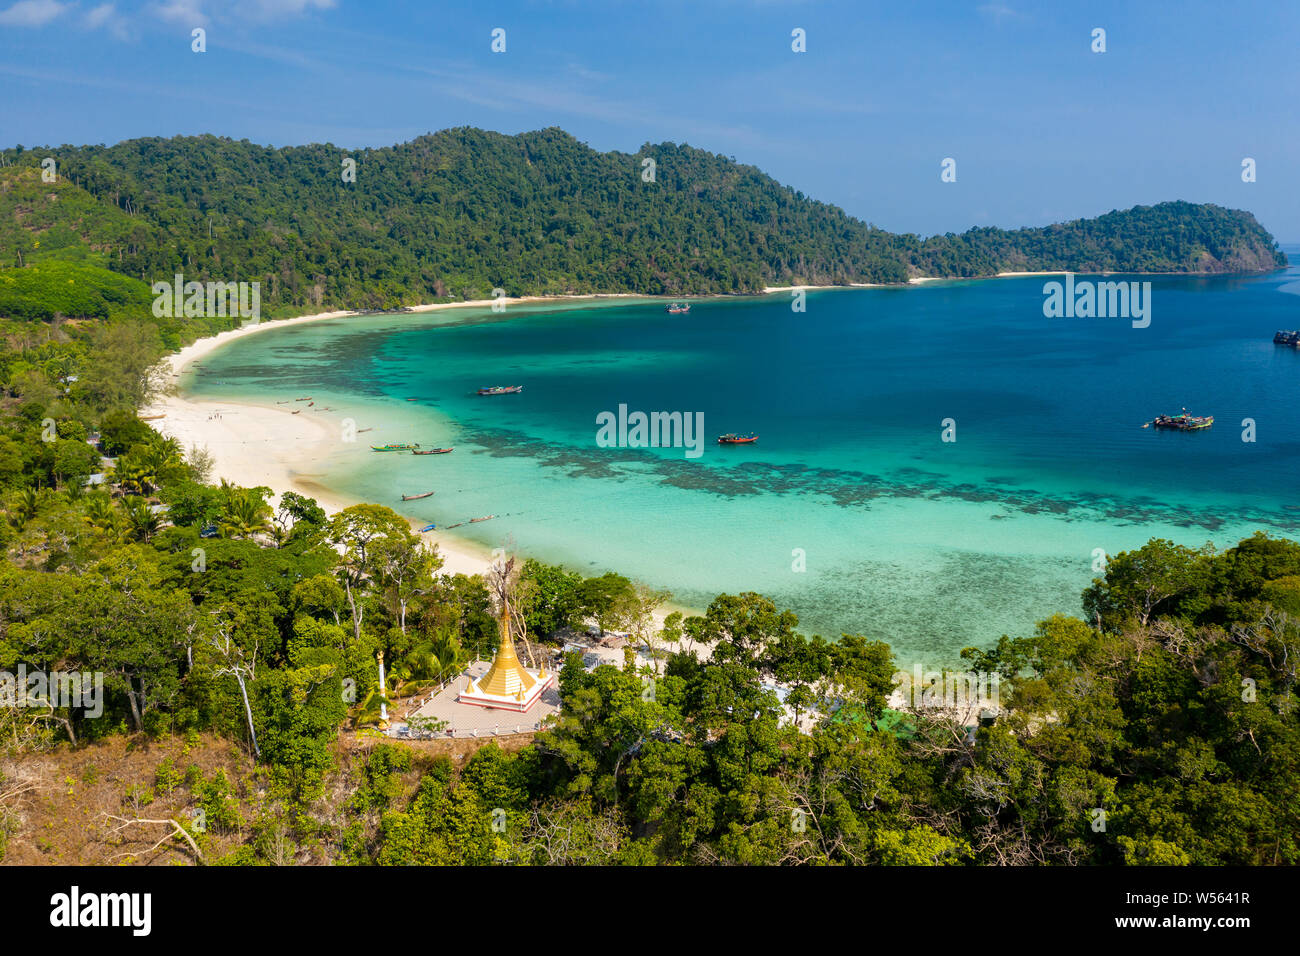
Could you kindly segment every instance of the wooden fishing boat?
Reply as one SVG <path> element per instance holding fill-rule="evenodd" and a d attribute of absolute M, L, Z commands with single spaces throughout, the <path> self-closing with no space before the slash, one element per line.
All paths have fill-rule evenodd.
<path fill-rule="evenodd" d="M 742 435 L 729 433 L 718 437 L 717 442 L 720 444 L 746 444 L 753 443 L 757 441 L 758 436 L 754 434 Z"/>
<path fill-rule="evenodd" d="M 481 396 L 512 394 L 522 392 L 524 386 L 520 385 L 514 385 L 512 386 L 495 386 L 479 388 L 477 394 Z"/>
<path fill-rule="evenodd" d="M 371 446 L 371 450 L 375 452 L 391 452 L 417 449 L 420 447 L 418 443 L 388 443 L 388 444 L 377 446 Z"/>
<path fill-rule="evenodd" d="M 1185 408 L 1180 415 L 1160 415 L 1142 427 L 1153 427 L 1159 429 L 1170 429 L 1186 431 L 1201 430 L 1212 426 L 1214 422 L 1214 416 L 1194 416 L 1187 413 Z"/>
<path fill-rule="evenodd" d="M 417 500 L 432 496 L 436 492 L 432 491 L 413 495 L 402 495 L 401 497 L 403 501 Z"/>
<path fill-rule="evenodd" d="M 358 429 L 357 434 L 368 432 L 373 430 L 373 426 L 362 429 Z"/>
<path fill-rule="evenodd" d="M 158 415 L 143 416 L 139 416 L 139 421 L 150 421 L 163 419 L 167 416 L 164 414 L 156 414 Z"/>
<path fill-rule="evenodd" d="M 685 303 L 674 303 L 667 307 L 666 311 L 671 314 L 685 314 L 690 312 L 690 305 Z"/>
<path fill-rule="evenodd" d="M 450 447 L 448 448 L 438 448 L 426 450 L 412 450 L 412 455 L 433 455 L 451 453 L 454 449 Z"/>
<path fill-rule="evenodd" d="M 470 519 L 468 523 L 476 523 L 485 521 L 490 520 L 498 516 L 494 514 L 490 515 L 474 518 Z"/>

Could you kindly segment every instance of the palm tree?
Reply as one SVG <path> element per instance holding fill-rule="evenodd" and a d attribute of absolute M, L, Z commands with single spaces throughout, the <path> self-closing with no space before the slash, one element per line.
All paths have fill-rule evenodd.
<path fill-rule="evenodd" d="M 225 498 L 217 524 L 221 534 L 229 539 L 250 538 L 258 534 L 268 533 L 271 529 L 271 508 L 256 490 L 232 485 L 223 480 L 222 489 Z"/>
<path fill-rule="evenodd" d="M 469 664 L 470 655 L 468 650 L 462 646 L 454 631 L 447 629 L 440 629 L 434 637 L 431 652 L 434 662 L 433 672 L 430 676 L 436 680 L 441 681 L 462 671 Z"/>
<path fill-rule="evenodd" d="M 387 693 L 376 688 L 369 691 L 363 699 L 348 709 L 348 718 L 351 724 L 351 729 L 355 731 L 365 726 L 378 724 L 381 719 L 381 706 L 390 702 Z"/>
<path fill-rule="evenodd" d="M 20 490 L 16 498 L 15 503 L 10 509 L 10 522 L 16 529 L 20 529 L 38 513 L 41 497 L 36 488 L 28 487 Z"/>
<path fill-rule="evenodd" d="M 131 529 L 132 537 L 136 540 L 148 542 L 161 526 L 162 520 L 160 515 L 153 511 L 147 499 L 136 496 L 125 498 L 124 504 L 128 523 Z"/>
<path fill-rule="evenodd" d="M 86 503 L 86 510 L 87 520 L 91 526 L 111 537 L 116 537 L 119 521 L 119 515 L 110 496 L 102 493 L 96 493 L 88 496 Z"/>
<path fill-rule="evenodd" d="M 181 445 L 176 439 L 157 436 L 149 444 L 140 457 L 140 463 L 161 483 L 178 477 L 184 473 L 185 467 Z"/>
<path fill-rule="evenodd" d="M 124 495 L 145 495 L 151 492 L 157 485 L 157 476 L 140 461 L 123 456 L 119 461 L 114 471 L 114 479 Z"/>

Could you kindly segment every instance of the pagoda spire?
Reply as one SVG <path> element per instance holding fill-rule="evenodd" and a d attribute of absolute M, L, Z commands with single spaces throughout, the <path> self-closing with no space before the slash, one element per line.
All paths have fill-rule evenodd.
<path fill-rule="evenodd" d="M 500 620 L 500 639 L 498 648 L 490 669 L 477 683 L 478 692 L 499 696 L 527 696 L 527 692 L 538 682 L 538 678 L 524 669 L 517 656 L 510 630 L 509 604 L 503 598 Z"/>

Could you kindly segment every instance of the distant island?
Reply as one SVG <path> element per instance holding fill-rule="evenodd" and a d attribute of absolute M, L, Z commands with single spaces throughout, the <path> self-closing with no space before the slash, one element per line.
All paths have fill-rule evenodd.
<path fill-rule="evenodd" d="M 1013 271 L 1165 273 L 1259 273 L 1287 264 L 1275 240 L 1248 212 L 1185 202 L 1166 202 L 1040 228 L 982 228 L 927 238 L 884 231 L 780 184 L 754 167 L 686 145 L 646 144 L 637 153 L 597 152 L 556 127 L 512 136 L 460 127 L 391 147 L 350 151 L 326 144 L 277 149 L 213 136 L 138 139 L 105 146 L 0 150 L 0 274 L 16 280 L 13 267 L 72 261 L 43 282 L 38 269 L 21 280 L 39 287 L 0 300 L 10 317 L 111 315 L 118 304 L 146 302 L 148 283 L 183 269 L 187 280 L 260 281 L 263 307 L 276 316 L 325 309 L 383 309 L 429 301 L 485 298 L 497 287 L 514 296 L 626 292 L 653 295 L 755 293 L 769 286 L 901 283 L 917 277 L 978 277 Z M 346 160 L 355 161 L 355 181 L 348 181 Z M 101 274 L 102 269 L 132 279 L 126 283 Z M 68 301 L 69 275 L 78 293 Z"/>

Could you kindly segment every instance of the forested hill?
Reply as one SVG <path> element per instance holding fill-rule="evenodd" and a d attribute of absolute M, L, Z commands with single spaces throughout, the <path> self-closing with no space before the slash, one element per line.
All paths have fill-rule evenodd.
<path fill-rule="evenodd" d="M 383 307 L 441 298 L 483 297 L 499 286 L 511 294 L 626 291 L 653 294 L 753 292 L 767 285 L 903 281 L 912 276 L 983 276 L 1011 270 L 1069 269 L 1079 272 L 1245 272 L 1270 270 L 1286 263 L 1274 240 L 1248 212 L 1176 201 L 1038 229 L 979 229 L 927 239 L 885 232 L 776 182 L 755 168 L 687 146 L 646 144 L 637 154 L 596 152 L 555 127 L 513 136 L 460 127 L 389 148 L 347 151 L 326 144 L 276 149 L 211 136 L 134 140 L 111 146 L 10 149 L 0 153 L 0 264 L 6 268 L 48 259 L 82 259 L 149 282 L 183 271 L 188 280 L 261 281 L 263 306 L 279 311 L 320 306 Z M 50 156 L 57 162 L 57 182 L 42 182 L 40 162 Z M 343 182 L 344 157 L 356 160 L 355 182 Z M 646 159 L 654 160 L 654 182 L 645 181 Z"/>

